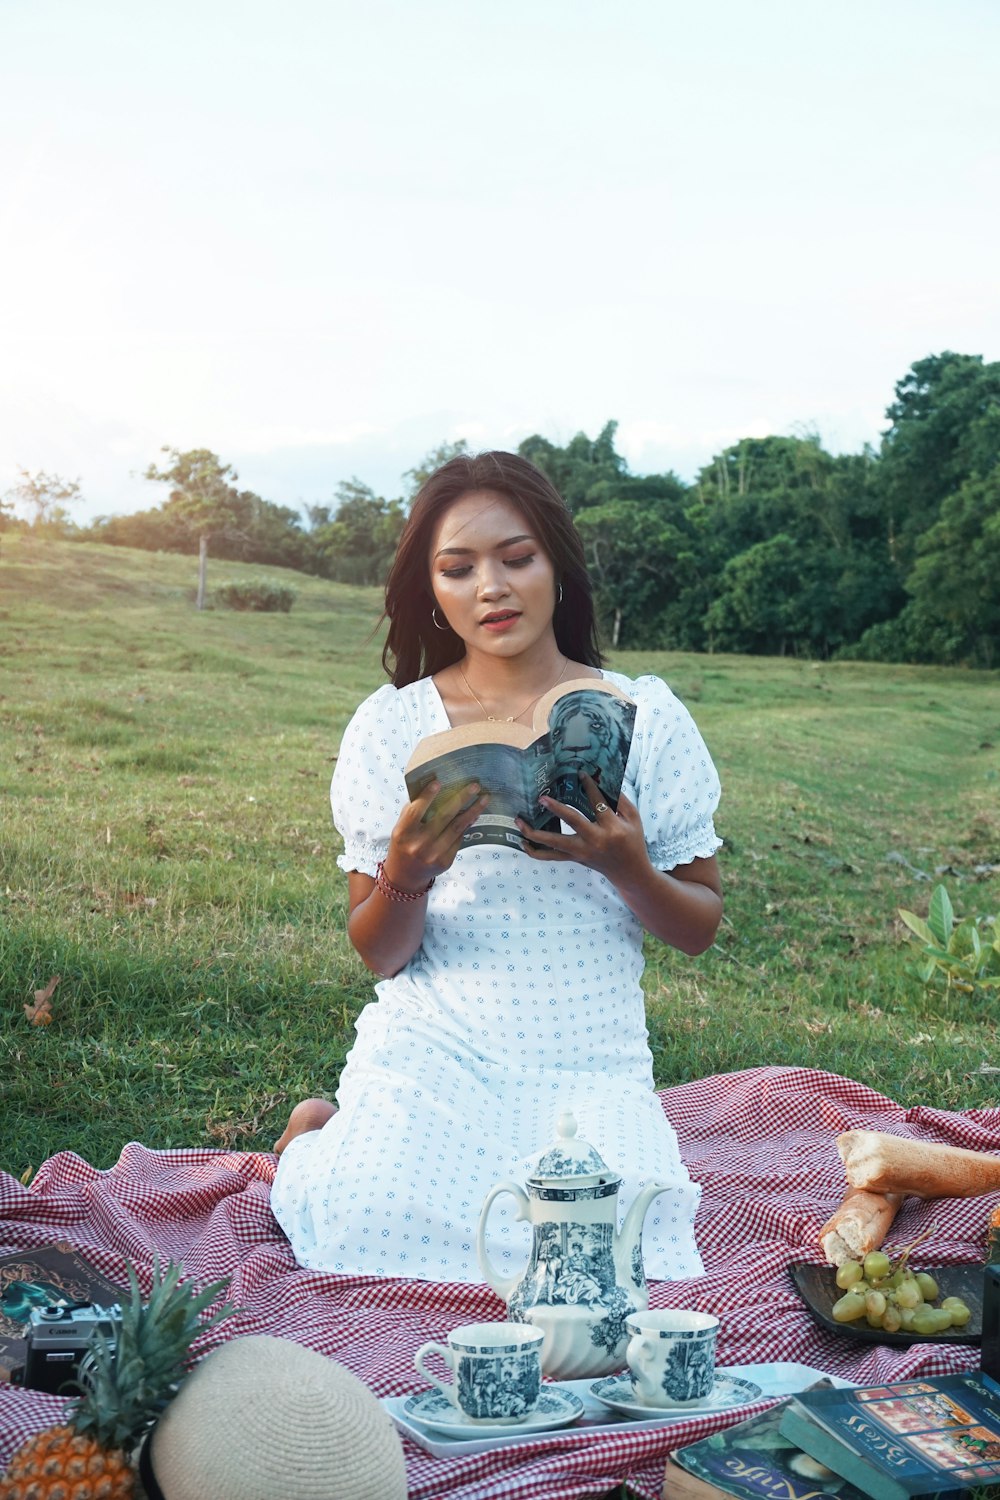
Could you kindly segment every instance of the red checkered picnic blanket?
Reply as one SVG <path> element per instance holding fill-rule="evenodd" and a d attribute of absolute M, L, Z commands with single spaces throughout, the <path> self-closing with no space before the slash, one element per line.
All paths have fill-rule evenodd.
<path fill-rule="evenodd" d="M 843 1129 L 867 1128 L 1000 1153 L 1000 1108 L 953 1113 L 927 1108 L 904 1110 L 863 1084 L 820 1071 L 773 1067 L 715 1076 L 666 1090 L 661 1096 L 693 1178 L 704 1186 L 696 1230 L 707 1273 L 701 1278 L 651 1286 L 651 1305 L 699 1308 L 721 1316 L 719 1363 L 795 1360 L 866 1383 L 978 1367 L 975 1346 L 926 1343 L 898 1349 L 823 1331 L 807 1314 L 785 1269 L 791 1260 L 821 1260 L 816 1233 L 843 1196 L 846 1181 L 833 1139 Z M 268 1207 L 273 1155 L 204 1149 L 155 1152 L 131 1143 L 111 1170 L 99 1171 L 68 1151 L 45 1162 L 29 1189 L 0 1173 L 0 1249 L 6 1253 L 65 1239 L 86 1254 L 105 1274 L 124 1285 L 127 1260 L 143 1275 L 155 1256 L 180 1258 L 189 1276 L 201 1282 L 231 1277 L 230 1298 L 241 1310 L 218 1335 L 266 1333 L 292 1338 L 343 1362 L 383 1397 L 420 1389 L 412 1358 L 419 1345 L 462 1322 L 503 1317 L 504 1305 L 487 1287 L 321 1274 L 299 1269 Z M 622 1426 L 605 1436 L 566 1429 L 480 1455 L 440 1459 L 405 1441 L 410 1493 L 417 1500 L 576 1500 L 601 1495 L 626 1481 L 639 1497 L 659 1497 L 666 1452 L 745 1416 L 746 1410 L 638 1432 Z M 924 1265 L 981 1260 L 991 1199 L 908 1201 L 897 1219 L 892 1241 L 906 1242 L 933 1223 L 934 1235 L 920 1251 Z M 65 1404 L 58 1398 L 0 1385 L 0 1470 L 22 1438 L 58 1420 Z"/>

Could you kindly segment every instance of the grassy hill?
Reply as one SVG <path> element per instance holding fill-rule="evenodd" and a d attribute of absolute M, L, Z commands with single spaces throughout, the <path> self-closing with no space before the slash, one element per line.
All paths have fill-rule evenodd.
<path fill-rule="evenodd" d="M 161 1148 L 201 1142 L 268 1147 L 300 1093 L 333 1092 L 357 1012 L 371 995 L 371 979 L 345 941 L 346 882 L 334 864 L 338 841 L 329 821 L 328 780 L 342 730 L 356 703 L 380 682 L 379 595 L 277 570 L 210 562 L 209 588 L 251 572 L 294 584 L 298 598 L 289 616 L 194 611 L 195 559 L 6 535 L 0 547 L 0 1109 L 0 1164 L 19 1175 L 62 1147 L 107 1166 L 130 1137 Z M 923 990 L 895 913 L 898 905 L 925 911 L 934 879 L 944 879 L 959 913 L 996 912 L 1000 850 L 1000 673 L 631 652 L 615 654 L 615 669 L 662 674 L 692 709 L 718 763 L 725 793 L 718 821 L 728 910 L 716 947 L 696 961 L 648 944 L 647 1009 L 659 1083 L 766 1062 L 799 1063 L 859 1076 L 902 1102 L 968 1107 L 997 1099 L 995 1005 Z M 22 1006 L 57 974 L 50 1027 L 30 1026 Z"/>

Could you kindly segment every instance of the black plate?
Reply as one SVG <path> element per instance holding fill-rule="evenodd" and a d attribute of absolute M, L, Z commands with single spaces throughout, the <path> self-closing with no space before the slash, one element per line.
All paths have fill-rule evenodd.
<path fill-rule="evenodd" d="M 982 1336 L 982 1307 L 984 1268 L 981 1263 L 962 1264 L 940 1267 L 918 1266 L 914 1268 L 932 1274 L 939 1287 L 938 1302 L 946 1296 L 957 1296 L 965 1302 L 972 1315 L 964 1329 L 953 1329 L 937 1334 L 922 1335 L 901 1331 L 890 1333 L 870 1327 L 864 1319 L 850 1323 L 837 1323 L 832 1316 L 833 1304 L 844 1294 L 836 1285 L 836 1267 L 806 1263 L 793 1263 L 788 1267 L 797 1288 L 811 1314 L 819 1324 L 830 1331 L 861 1341 L 908 1347 L 915 1343 L 948 1343 L 979 1344 Z"/>

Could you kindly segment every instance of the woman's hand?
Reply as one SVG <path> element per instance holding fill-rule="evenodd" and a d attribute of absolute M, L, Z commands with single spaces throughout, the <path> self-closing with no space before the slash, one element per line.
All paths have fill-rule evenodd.
<path fill-rule="evenodd" d="M 452 865 L 463 835 L 489 802 L 489 794 L 481 793 L 477 783 L 472 783 L 435 801 L 441 791 L 440 782 L 432 781 L 401 813 L 394 828 L 381 873 L 397 895 L 387 894 L 371 876 L 355 870 L 349 874 L 349 904 L 348 933 L 356 950 L 370 969 L 382 976 L 393 975 L 404 967 L 422 943 L 427 907 L 424 897 L 431 882 Z"/>
<path fill-rule="evenodd" d="M 586 774 L 580 778 L 596 815 L 593 821 L 566 805 L 544 796 L 541 803 L 571 828 L 572 834 L 534 830 L 522 819 L 517 820 L 521 832 L 537 846 L 525 850 L 534 861 L 578 862 L 605 876 L 648 933 L 692 956 L 705 951 L 713 942 L 722 916 L 723 904 L 718 867 L 714 856 L 696 858 L 668 872 L 655 868 L 649 859 L 638 810 L 623 794 L 619 799 L 617 814 L 604 803 L 598 785 Z"/>
<path fill-rule="evenodd" d="M 490 800 L 489 793 L 482 793 L 476 781 L 441 796 L 441 783 L 433 779 L 416 798 L 405 806 L 391 834 L 389 849 L 383 867 L 389 882 L 405 891 L 419 891 L 450 867 L 459 849 L 463 835 L 482 813 Z"/>
<path fill-rule="evenodd" d="M 517 820 L 520 831 L 538 847 L 529 847 L 526 852 L 535 860 L 564 862 L 575 861 L 604 875 L 616 885 L 639 878 L 644 871 L 651 869 L 638 810 L 623 793 L 619 798 L 617 814 L 604 802 L 598 784 L 586 773 L 579 778 L 596 814 L 592 821 L 572 807 L 545 796 L 539 799 L 543 806 L 573 830 L 571 834 L 534 830 L 522 819 Z"/>

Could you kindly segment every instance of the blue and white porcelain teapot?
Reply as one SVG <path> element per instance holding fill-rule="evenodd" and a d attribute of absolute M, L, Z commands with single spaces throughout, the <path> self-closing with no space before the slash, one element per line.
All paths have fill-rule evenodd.
<path fill-rule="evenodd" d="M 569 1111 L 559 1117 L 557 1140 L 536 1158 L 524 1189 L 510 1180 L 496 1185 L 486 1197 L 480 1217 L 477 1246 L 479 1262 L 486 1282 L 507 1302 L 508 1319 L 541 1327 L 545 1335 L 541 1356 L 543 1372 L 557 1379 L 595 1377 L 622 1369 L 628 1337 L 625 1318 L 648 1307 L 648 1291 L 642 1264 L 641 1233 L 648 1204 L 670 1184 L 656 1181 L 642 1188 L 619 1231 L 616 1199 L 622 1178 L 608 1168 L 592 1145 L 577 1137 L 577 1121 Z M 502 1193 L 512 1193 L 517 1203 L 516 1218 L 529 1221 L 533 1229 L 529 1262 L 521 1278 L 498 1276 L 486 1251 L 486 1225 L 492 1202 Z"/>

